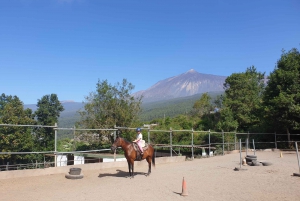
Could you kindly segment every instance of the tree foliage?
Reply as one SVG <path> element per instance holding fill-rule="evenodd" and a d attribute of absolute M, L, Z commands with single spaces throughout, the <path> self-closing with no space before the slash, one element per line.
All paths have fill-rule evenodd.
<path fill-rule="evenodd" d="M 224 125 L 229 125 L 236 126 L 235 120 L 238 124 L 238 129 L 242 131 L 247 131 L 260 122 L 260 116 L 262 101 L 262 95 L 264 91 L 265 84 L 264 83 L 264 73 L 257 72 L 256 67 L 252 66 L 247 68 L 245 73 L 235 73 L 229 76 L 225 81 L 224 85 L 225 91 L 225 95 L 223 103 L 223 110 L 221 118 L 223 122 L 218 125 L 221 127 Z M 231 122 L 224 122 L 225 121 L 233 121 Z"/>
<path fill-rule="evenodd" d="M 29 127 L 5 126 L 0 126 L 0 148 L 1 152 L 28 152 L 33 151 L 34 147 L 32 132 L 32 129 Z M 0 97 L 0 124 L 8 124 L 31 125 L 36 124 L 33 118 L 32 111 L 29 109 L 24 110 L 23 104 L 17 96 L 8 96 L 3 93 Z M 4 159 L 12 164 L 16 163 L 16 161 L 21 161 L 25 159 L 31 159 L 32 155 L 0 155 L 0 159 L 2 159 L 2 163 L 4 163 Z"/>
<path fill-rule="evenodd" d="M 211 105 L 211 100 L 212 98 L 207 94 L 209 93 L 203 93 L 199 100 L 196 101 L 193 106 L 192 115 L 198 116 L 200 117 L 204 115 L 205 114 L 209 114 L 209 113 L 213 108 L 212 103 Z"/>
<path fill-rule="evenodd" d="M 289 134 L 289 130 L 300 130 L 300 52 L 295 48 L 287 52 L 283 51 L 280 59 L 278 60 L 277 65 L 273 72 L 270 74 L 268 84 L 264 96 L 265 114 L 265 118 L 269 124 L 270 128 L 274 129 L 276 131 L 285 131 Z"/>
<path fill-rule="evenodd" d="M 125 79 L 123 79 L 122 83 L 117 83 L 116 85 L 112 85 L 106 80 L 102 81 L 98 80 L 96 87 L 96 91 L 90 93 L 90 95 L 86 97 L 86 102 L 85 106 L 84 111 L 80 111 L 81 119 L 78 123 L 79 126 L 86 128 L 112 128 L 116 125 L 117 126 L 123 126 L 128 127 L 133 126 L 136 122 L 141 109 L 141 101 L 142 97 L 136 99 L 132 95 L 131 97 L 131 92 L 135 87 Z"/>
<path fill-rule="evenodd" d="M 58 100 L 57 96 L 54 94 L 44 96 L 41 100 L 39 100 L 37 105 L 38 109 L 34 114 L 31 109 L 24 109 L 23 102 L 16 96 L 8 96 L 3 93 L 0 97 L 0 124 L 10 124 L 10 126 L 0 126 L 0 146 L 2 152 L 25 152 L 42 151 L 46 150 L 50 151 L 54 151 L 54 132 L 53 128 L 35 128 L 27 126 L 14 126 L 17 125 L 54 125 L 58 120 L 59 115 L 63 108 Z M 18 162 L 28 162 L 34 159 L 39 159 L 32 154 L 25 154 L 19 155 L 14 154 L 10 155 L 0 155 L 1 163 L 9 162 L 10 164 L 14 164 Z"/>
<path fill-rule="evenodd" d="M 223 107 L 220 114 L 220 121 L 217 122 L 216 127 L 217 130 L 222 130 L 226 132 L 232 131 L 236 131 L 238 127 L 238 123 L 236 119 L 234 119 L 234 116 L 232 110 L 228 107 Z"/>
<path fill-rule="evenodd" d="M 54 126 L 58 121 L 58 117 L 59 119 L 60 114 L 64 109 L 59 100 L 56 94 L 52 94 L 48 95 L 44 95 L 41 99 L 38 100 L 37 106 L 38 108 L 35 113 L 37 120 L 37 125 Z M 54 144 L 55 136 L 54 134 L 55 132 L 53 128 L 45 127 L 43 128 L 39 128 L 35 130 L 36 136 L 36 143 L 40 145 L 38 148 L 39 150 L 54 151 Z"/>

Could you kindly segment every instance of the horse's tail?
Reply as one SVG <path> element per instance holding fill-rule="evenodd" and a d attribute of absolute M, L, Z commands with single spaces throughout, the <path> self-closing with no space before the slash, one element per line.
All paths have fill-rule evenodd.
<path fill-rule="evenodd" d="M 155 150 L 152 146 L 153 153 L 152 154 L 152 165 L 155 166 Z"/>

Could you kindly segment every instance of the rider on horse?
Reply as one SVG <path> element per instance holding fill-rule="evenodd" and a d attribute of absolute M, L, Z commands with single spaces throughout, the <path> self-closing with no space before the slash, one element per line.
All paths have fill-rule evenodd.
<path fill-rule="evenodd" d="M 143 137 L 141 132 L 141 128 L 137 128 L 136 130 L 137 134 L 136 138 L 133 142 L 137 143 L 140 149 L 141 153 L 141 155 L 143 155 L 143 151 L 142 144 Z"/>

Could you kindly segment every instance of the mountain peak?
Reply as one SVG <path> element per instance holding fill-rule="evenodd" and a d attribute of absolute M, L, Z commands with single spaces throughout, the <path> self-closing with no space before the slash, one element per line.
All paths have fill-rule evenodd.
<path fill-rule="evenodd" d="M 182 97 L 189 96 L 201 93 L 210 92 L 220 91 L 224 91 L 223 85 L 225 81 L 226 77 L 224 76 L 219 76 L 207 74 L 202 74 L 193 69 L 191 69 L 186 72 L 177 76 L 174 76 L 158 82 L 154 85 L 149 88 L 149 89 L 137 92 L 133 95 L 136 97 L 143 96 L 144 98 L 144 102 L 152 102 L 156 101 Z"/>
<path fill-rule="evenodd" d="M 191 69 L 186 72 L 187 73 L 197 73 L 197 71 L 193 69 Z"/>

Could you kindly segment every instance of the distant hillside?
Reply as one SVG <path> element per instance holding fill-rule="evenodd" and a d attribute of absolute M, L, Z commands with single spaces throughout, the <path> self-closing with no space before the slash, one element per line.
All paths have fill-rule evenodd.
<path fill-rule="evenodd" d="M 199 73 L 192 69 L 184 73 L 161 81 L 146 90 L 134 93 L 133 96 L 139 96 L 143 95 L 142 111 L 139 117 L 141 121 L 148 122 L 157 118 L 170 117 L 174 117 L 180 114 L 184 114 L 190 112 L 196 100 L 200 98 L 202 94 L 207 92 L 213 99 L 217 96 L 224 93 L 223 84 L 225 81 L 226 77 Z M 78 111 L 84 108 L 84 103 L 81 103 L 69 101 L 62 101 L 61 103 L 65 109 L 61 114 L 58 120 L 58 126 L 62 128 L 74 128 L 75 122 L 81 120 Z M 72 131 L 68 131 L 60 130 L 58 133 L 59 137 L 72 137 L 73 133 Z M 29 105 L 24 105 L 25 108 L 29 108 L 34 111 L 38 108 L 34 103 Z"/>
<path fill-rule="evenodd" d="M 200 99 L 202 93 L 191 96 L 176 98 L 169 100 L 165 100 L 153 102 L 146 102 L 142 104 L 142 111 L 139 117 L 142 122 L 148 122 L 155 119 L 159 118 L 168 117 L 174 117 L 180 114 L 184 114 L 190 112 L 196 100 Z M 63 102 L 62 104 L 65 109 L 61 114 L 58 120 L 58 126 L 61 128 L 74 128 L 75 122 L 80 120 L 80 116 L 78 113 L 78 111 L 84 108 L 84 104 L 76 102 Z M 73 131 L 59 130 L 58 133 L 58 137 L 61 138 L 67 137 L 72 138 L 73 136 Z M 219 92 L 211 92 L 207 93 L 214 99 L 219 95 L 225 93 L 221 91 Z M 36 105 L 30 104 L 32 105 L 24 105 L 25 108 L 31 108 L 34 112 L 37 108 Z"/>
<path fill-rule="evenodd" d="M 133 94 L 133 96 L 138 97 L 143 96 L 144 102 L 153 102 L 163 100 L 170 100 L 175 98 L 191 96 L 194 95 L 209 92 L 217 92 L 224 91 L 223 85 L 227 76 L 220 76 L 207 74 L 203 74 L 199 73 L 193 69 L 191 69 L 185 73 L 172 77 L 166 79 L 158 82 L 148 89 L 147 90 L 139 91 Z"/>
<path fill-rule="evenodd" d="M 84 108 L 84 104 L 82 103 L 70 101 L 62 101 L 61 103 L 63 106 L 65 110 L 62 112 L 61 113 L 57 123 L 58 123 L 58 127 L 63 128 L 73 128 L 76 122 L 80 120 L 80 116 L 78 113 L 78 111 Z M 73 137 L 73 131 L 61 130 L 58 131 L 58 136 L 59 138 L 66 137 Z M 35 111 L 37 108 L 36 104 L 26 104 L 28 105 L 24 105 L 24 109 L 29 108 Z"/>
<path fill-rule="evenodd" d="M 161 101 L 153 102 L 148 103 L 146 102 L 142 104 L 142 110 L 143 110 L 139 116 L 142 122 L 143 121 L 150 121 L 154 119 L 166 117 L 174 117 L 180 114 L 185 114 L 191 111 L 194 104 L 197 100 L 199 100 L 203 93 L 199 94 L 198 94 L 191 96 L 184 97 Z M 208 94 L 214 99 L 219 95 L 221 95 L 225 92 L 221 91 L 219 92 L 209 92 Z"/>
<path fill-rule="evenodd" d="M 66 116 L 68 117 L 74 115 L 76 112 L 77 111 L 84 108 L 84 103 L 75 102 L 71 101 L 62 101 L 61 103 L 65 110 L 62 112 L 61 113 L 61 117 L 65 117 Z M 25 104 L 24 107 L 25 109 L 28 108 L 32 109 L 34 112 L 37 108 L 36 104 Z"/>

